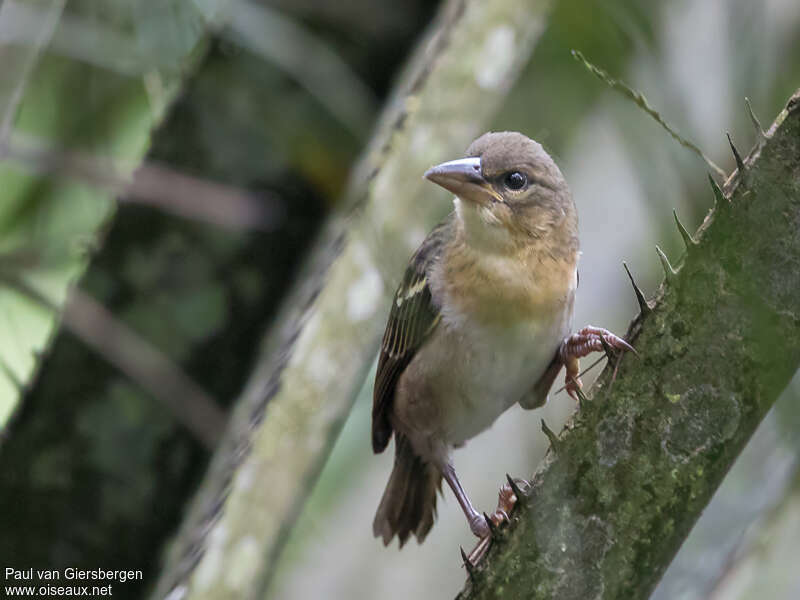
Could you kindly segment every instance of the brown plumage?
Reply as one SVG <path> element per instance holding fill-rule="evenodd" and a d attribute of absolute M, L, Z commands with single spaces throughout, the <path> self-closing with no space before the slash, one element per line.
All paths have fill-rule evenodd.
<path fill-rule="evenodd" d="M 419 542 L 423 541 L 433 525 L 436 513 L 437 494 L 440 490 L 442 476 L 433 465 L 428 464 L 415 454 L 407 438 L 397 434 L 395 442 L 395 460 L 393 469 L 376 513 L 373 528 L 376 537 L 381 537 L 387 546 L 396 533 L 401 548 L 412 533 Z"/>
<path fill-rule="evenodd" d="M 528 408 L 541 405 L 559 368 L 557 352 L 562 339 L 569 333 L 578 258 L 577 216 L 570 192 L 558 168 L 539 144 L 516 132 L 484 134 L 469 147 L 468 158 L 441 164 L 425 176 L 457 195 L 454 212 L 428 236 L 412 258 L 394 297 L 380 353 L 373 398 L 372 444 L 375 452 L 382 452 L 395 434 L 395 464 L 373 522 L 374 534 L 388 544 L 396 534 L 402 546 L 412 533 L 421 543 L 435 521 L 437 491 L 443 476 L 455 494 L 476 536 L 488 535 L 487 524 L 470 503 L 455 474 L 450 457 L 451 450 L 483 430 L 516 401 Z"/>

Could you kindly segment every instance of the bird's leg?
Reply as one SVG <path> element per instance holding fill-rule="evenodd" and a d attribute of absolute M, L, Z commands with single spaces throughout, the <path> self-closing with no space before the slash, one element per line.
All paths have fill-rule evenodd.
<path fill-rule="evenodd" d="M 509 514 L 517 503 L 517 497 L 510 484 L 505 484 L 500 487 L 498 498 L 498 503 L 496 511 L 489 517 L 494 525 L 498 527 L 505 521 L 509 521 Z M 491 544 L 491 536 L 488 536 L 479 540 L 466 559 L 473 565 L 476 565 L 487 552 Z M 515 480 L 517 486 L 521 485 L 525 486 L 530 485 L 522 480 Z"/>
<path fill-rule="evenodd" d="M 601 351 L 609 352 L 611 348 L 623 351 L 630 351 L 636 354 L 635 349 L 623 339 L 605 329 L 591 326 L 587 326 L 562 341 L 558 354 L 560 360 L 566 369 L 565 383 L 567 392 L 573 399 L 578 400 L 578 391 L 582 386 L 579 376 L 579 359 L 586 356 L 592 352 Z"/>
<path fill-rule="evenodd" d="M 441 470 L 444 478 L 452 490 L 468 521 L 471 530 L 474 535 L 480 538 L 488 537 L 491 532 L 485 517 L 476 511 L 462 487 L 457 477 L 452 464 L 448 461 L 443 466 Z"/>

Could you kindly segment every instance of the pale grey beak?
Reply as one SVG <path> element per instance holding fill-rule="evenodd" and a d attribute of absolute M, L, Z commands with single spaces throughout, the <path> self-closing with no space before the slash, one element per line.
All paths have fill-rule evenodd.
<path fill-rule="evenodd" d="M 446 162 L 433 167 L 424 173 L 424 177 L 453 193 L 462 199 L 482 204 L 503 200 L 482 175 L 480 158 L 470 157 Z"/>

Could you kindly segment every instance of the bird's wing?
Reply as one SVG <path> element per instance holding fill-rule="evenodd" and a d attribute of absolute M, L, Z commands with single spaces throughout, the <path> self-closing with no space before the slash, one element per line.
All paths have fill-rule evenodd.
<path fill-rule="evenodd" d="M 388 444 L 392 431 L 390 417 L 396 385 L 401 374 L 440 320 L 440 312 L 429 287 L 428 276 L 431 267 L 441 252 L 448 222 L 440 225 L 432 231 L 412 257 L 394 297 L 387 325 L 382 342 L 373 395 L 372 426 L 372 446 L 376 453 L 382 452 Z"/>

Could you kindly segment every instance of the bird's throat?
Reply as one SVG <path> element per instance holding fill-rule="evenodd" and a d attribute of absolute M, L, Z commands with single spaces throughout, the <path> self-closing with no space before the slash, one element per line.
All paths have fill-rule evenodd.
<path fill-rule="evenodd" d="M 487 324 L 513 324 L 520 321 L 538 319 L 562 310 L 564 306 L 571 303 L 577 283 L 577 252 L 571 258 L 560 256 L 555 258 L 541 249 L 539 242 L 516 248 L 510 253 L 488 253 L 479 251 L 467 243 L 454 243 L 446 250 L 438 270 L 436 284 L 446 296 L 450 304 L 459 312 Z"/>
<path fill-rule="evenodd" d="M 517 240 L 515 232 L 509 229 L 494 216 L 490 206 L 481 205 L 455 197 L 454 203 L 457 225 L 455 234 L 458 241 L 467 245 L 479 252 L 507 254 L 513 253 L 523 240 Z"/>

